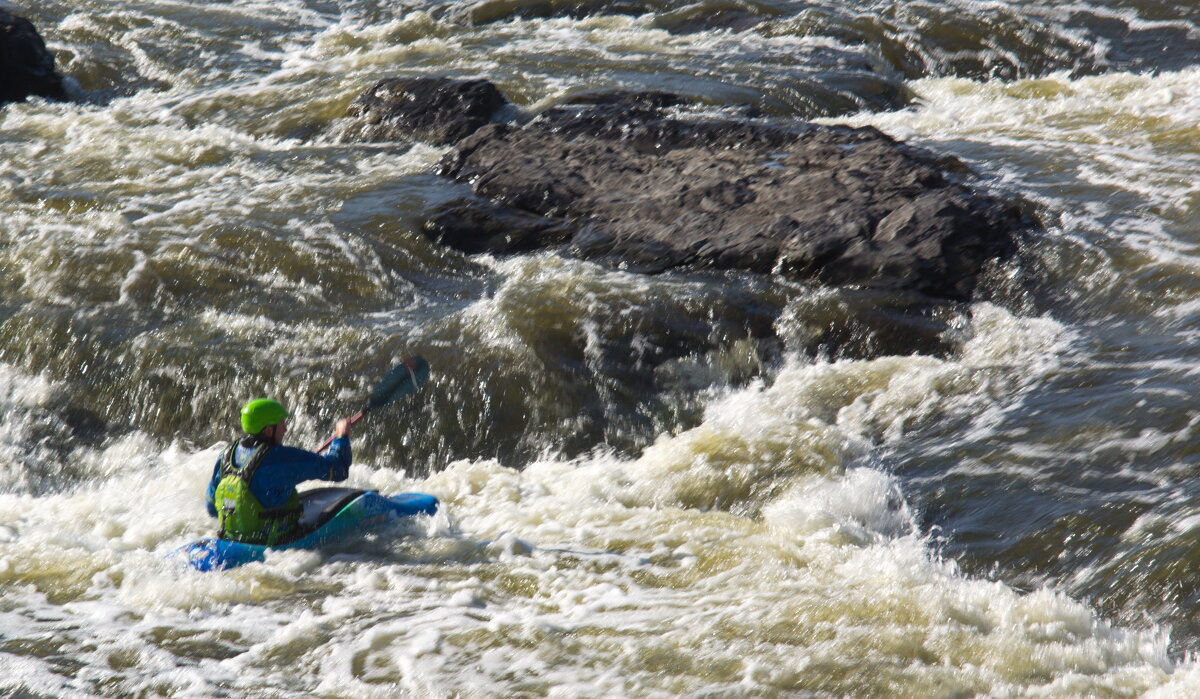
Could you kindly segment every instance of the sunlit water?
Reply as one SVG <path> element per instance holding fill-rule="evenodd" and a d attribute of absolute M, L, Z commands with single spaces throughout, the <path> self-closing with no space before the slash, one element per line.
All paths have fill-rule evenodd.
<path fill-rule="evenodd" d="M 558 12 L 584 3 L 293 2 L 278 3 L 43 3 L 18 9 L 36 22 L 72 83 L 75 102 L 7 105 L 0 118 L 0 693 L 23 696 L 1178 696 L 1200 693 L 1200 673 L 1189 654 L 1199 641 L 1197 459 L 1200 290 L 1200 20 L 1195 9 L 1146 2 L 732 3 L 640 3 L 650 13 Z M 837 313 L 851 293 L 744 275 L 686 272 L 646 277 L 547 254 L 475 260 L 437 248 L 419 234 L 422 210 L 462 190 L 431 175 L 441 148 L 343 141 L 340 121 L 350 101 L 379 77 L 430 73 L 489 77 L 522 109 L 595 88 L 666 89 L 719 106 L 753 104 L 770 117 L 866 125 L 967 162 L 990 188 L 1027 197 L 1047 227 L 950 322 L 956 350 L 948 356 L 813 357 L 801 351 L 816 313 Z M 164 558 L 175 547 L 212 531 L 201 494 L 243 399 L 269 392 L 294 408 L 293 444 L 315 444 L 405 352 L 421 352 L 434 368 L 428 387 L 357 430 L 350 486 L 437 494 L 441 514 L 319 551 L 285 551 L 235 571 L 200 575 Z M 784 346 L 774 361 L 744 329 L 746 316 L 770 319 Z M 698 337 L 716 349 L 673 355 L 672 339 Z"/>

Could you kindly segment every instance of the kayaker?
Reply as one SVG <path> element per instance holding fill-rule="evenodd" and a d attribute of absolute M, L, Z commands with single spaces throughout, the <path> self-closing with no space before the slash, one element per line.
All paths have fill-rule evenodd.
<path fill-rule="evenodd" d="M 268 546 L 286 542 L 293 537 L 301 514 L 301 505 L 296 485 L 309 480 L 342 481 L 347 478 L 352 459 L 349 420 L 343 419 L 336 423 L 334 438 L 327 451 L 321 454 L 283 445 L 288 413 L 282 404 L 275 400 L 260 398 L 247 402 L 241 410 L 241 424 L 245 434 L 231 444 L 217 461 L 206 495 L 208 513 L 219 520 L 219 538 Z"/>

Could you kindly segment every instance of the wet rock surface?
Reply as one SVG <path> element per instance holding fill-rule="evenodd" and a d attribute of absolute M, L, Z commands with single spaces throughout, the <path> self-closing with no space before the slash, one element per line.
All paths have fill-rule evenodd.
<path fill-rule="evenodd" d="M 62 77 L 55 71 L 53 55 L 48 51 L 42 38 L 33 24 L 26 19 L 0 8 L 0 104 L 22 101 L 30 96 L 39 96 L 54 99 L 66 99 Z"/>
<path fill-rule="evenodd" d="M 357 98 L 347 112 L 352 121 L 343 137 L 361 140 L 379 141 L 384 140 L 425 141 L 438 145 L 450 144 L 461 140 L 492 120 L 507 101 L 493 84 L 485 80 L 457 80 L 439 77 L 419 77 L 415 78 L 390 78 L 379 81 Z"/>
<path fill-rule="evenodd" d="M 878 130 L 805 124 L 791 126 L 673 114 L 666 108 L 676 103 L 669 94 L 617 94 L 608 102 L 592 96 L 587 105 L 552 108 L 525 124 L 489 124 L 461 142 L 441 163 L 441 174 L 470 184 L 476 197 L 452 200 L 432 211 L 425 230 L 433 239 L 466 252 L 508 253 L 558 246 L 570 254 L 652 273 L 683 266 L 773 273 L 824 284 L 919 292 L 940 299 L 969 300 L 984 266 L 1012 255 L 1020 232 L 1030 226 L 1017 205 L 988 196 L 959 181 L 954 162 L 898 142 Z"/>

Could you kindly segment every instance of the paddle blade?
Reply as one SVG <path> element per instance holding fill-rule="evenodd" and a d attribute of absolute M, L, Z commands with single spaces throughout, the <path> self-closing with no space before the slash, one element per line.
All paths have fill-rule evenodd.
<path fill-rule="evenodd" d="M 389 404 L 399 399 L 412 394 L 429 379 L 429 366 L 421 356 L 413 356 L 408 358 L 388 372 L 373 389 L 368 405 L 367 410 L 373 410 Z"/>

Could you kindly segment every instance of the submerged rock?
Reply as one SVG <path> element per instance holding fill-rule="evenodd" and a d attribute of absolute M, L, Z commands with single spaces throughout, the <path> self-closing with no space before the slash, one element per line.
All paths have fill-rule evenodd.
<path fill-rule="evenodd" d="M 47 49 L 41 37 L 32 23 L 3 9 L 0 9 L 0 104 L 23 101 L 27 96 L 38 96 L 61 100 L 66 98 L 62 77 L 54 70 L 54 57 Z"/>
<path fill-rule="evenodd" d="M 953 162 L 904 145 L 875 129 L 813 125 L 779 126 L 765 123 L 668 114 L 670 96 L 617 94 L 608 102 L 591 96 L 589 105 L 552 108 L 526 124 L 489 124 L 461 142 L 441 163 L 441 174 L 470 184 L 476 196 L 447 202 L 430 213 L 426 229 L 431 238 L 467 252 L 517 252 L 554 245 L 582 258 L 601 259 L 648 273 L 687 266 L 771 273 L 828 284 L 917 292 L 944 299 L 968 300 L 985 265 L 1013 254 L 1018 233 L 1029 225 L 1017 206 L 978 192 L 955 178 Z"/>
<path fill-rule="evenodd" d="M 460 16 L 471 24 L 480 25 L 505 21 L 567 17 L 576 19 L 600 15 L 616 15 L 637 16 L 658 10 L 669 4 L 663 0 L 650 1 L 642 0 L 483 0 L 470 4 L 462 4 L 451 9 L 452 16 Z"/>
<path fill-rule="evenodd" d="M 653 22 L 656 26 L 676 34 L 684 34 L 717 30 L 725 30 L 739 32 L 755 27 L 765 19 L 762 13 L 770 12 L 763 7 L 748 8 L 737 6 L 729 6 L 713 7 L 702 4 L 692 4 L 660 13 Z"/>
<path fill-rule="evenodd" d="M 452 144 L 464 138 L 492 120 L 507 101 L 493 84 L 485 80 L 458 80 L 440 77 L 419 77 L 415 78 L 390 78 L 379 81 L 357 98 L 347 111 L 352 121 L 343 136 L 366 140 L 423 140 L 438 145 Z"/>
<path fill-rule="evenodd" d="M 756 25 L 773 13 L 770 9 L 758 6 L 745 7 L 738 3 L 710 2 L 689 4 L 660 0 L 481 0 L 473 3 L 461 3 L 446 8 L 446 17 L 476 25 L 519 20 L 562 18 L 579 19 L 601 16 L 617 16 L 638 17 L 652 14 L 654 26 L 676 33 L 722 30 L 742 31 Z"/>

